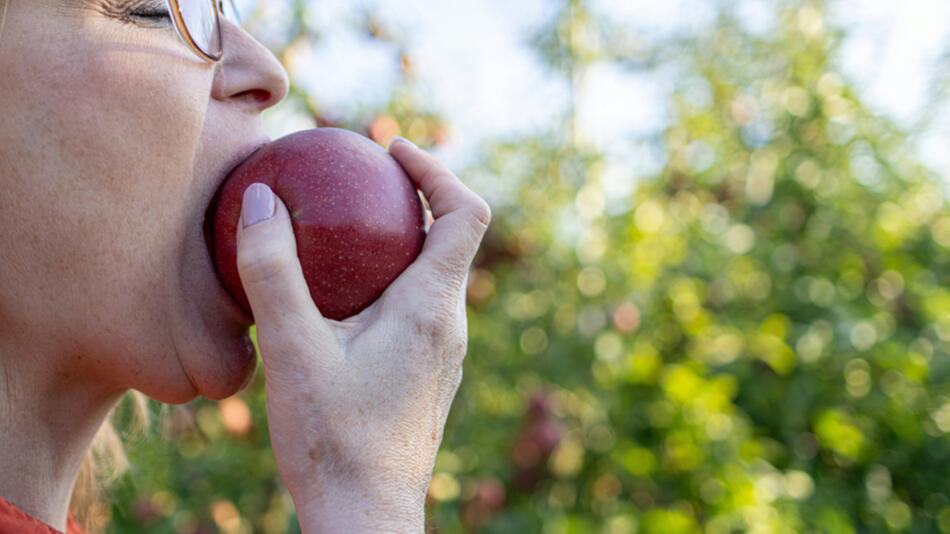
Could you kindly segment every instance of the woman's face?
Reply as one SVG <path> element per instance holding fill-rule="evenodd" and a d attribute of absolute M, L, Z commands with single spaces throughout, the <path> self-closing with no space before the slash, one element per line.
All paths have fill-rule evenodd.
<path fill-rule="evenodd" d="M 205 63 L 181 42 L 169 20 L 137 19 L 133 14 L 165 7 L 162 0 L 0 0 L 9 2 L 0 38 L 0 249 L 0 354 L 5 358 L 50 359 L 47 364 L 71 380 L 139 390 L 156 399 L 173 403 L 185 402 L 200 394 L 217 400 L 235 393 L 250 380 L 256 363 L 245 333 L 252 320 L 237 307 L 216 277 L 202 234 L 206 207 L 229 169 L 266 141 L 259 113 L 285 98 L 288 88 L 287 73 L 268 50 L 229 20 L 222 20 L 224 56 L 218 64 Z"/>

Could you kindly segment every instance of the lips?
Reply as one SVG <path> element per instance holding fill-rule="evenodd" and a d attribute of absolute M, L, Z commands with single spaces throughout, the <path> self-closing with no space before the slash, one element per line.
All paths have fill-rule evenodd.
<path fill-rule="evenodd" d="M 264 146 L 270 143 L 270 139 L 261 139 L 235 152 L 233 156 L 224 162 L 221 167 L 221 172 L 217 173 L 215 184 L 215 191 L 210 200 L 203 219 L 203 230 L 205 241 L 209 254 L 213 254 L 213 233 L 212 229 L 214 220 L 214 215 L 219 197 L 221 193 L 221 186 L 232 171 L 252 154 Z"/>
<path fill-rule="evenodd" d="M 215 182 L 215 191 L 210 200 L 203 219 L 203 233 L 209 260 L 209 266 L 215 273 L 218 283 L 219 291 L 226 295 L 231 304 L 232 310 L 249 324 L 253 323 L 252 319 L 228 291 L 224 287 L 217 273 L 213 256 L 213 230 L 214 216 L 223 185 L 230 172 L 257 150 L 270 143 L 270 139 L 261 139 L 235 152 L 231 158 L 223 162 Z"/>

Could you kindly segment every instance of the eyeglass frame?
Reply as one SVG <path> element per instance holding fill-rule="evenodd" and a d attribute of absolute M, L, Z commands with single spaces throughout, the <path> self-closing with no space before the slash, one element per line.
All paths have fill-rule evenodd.
<path fill-rule="evenodd" d="M 184 43 L 195 53 L 204 60 L 214 63 L 218 61 L 223 57 L 224 43 L 223 33 L 221 29 L 221 19 L 223 16 L 223 0 L 210 0 L 214 9 L 215 24 L 218 38 L 220 42 L 220 52 L 216 55 L 210 54 L 202 49 L 192 36 L 180 8 L 179 0 L 166 0 L 167 7 L 170 15 L 173 21 L 177 32 Z M 232 9 L 239 24 L 241 23 L 240 16 L 236 6 L 233 0 L 229 0 Z M 188 1 L 209 1 L 207 0 L 185 0 Z"/>

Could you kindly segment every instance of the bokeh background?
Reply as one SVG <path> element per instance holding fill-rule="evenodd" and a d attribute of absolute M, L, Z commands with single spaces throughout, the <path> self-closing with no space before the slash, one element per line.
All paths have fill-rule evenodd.
<path fill-rule="evenodd" d="M 430 533 L 950 532 L 950 23 L 950 5 L 942 0 L 892 2 L 865 0 L 561 0 L 247 1 L 238 2 L 246 28 L 275 52 L 292 75 L 292 95 L 264 117 L 273 137 L 318 125 L 349 127 L 385 145 L 401 134 L 437 154 L 493 206 L 494 220 L 469 279 L 470 350 L 429 493 Z M 100 510 L 110 532 L 203 533 L 299 533 L 293 505 L 276 472 L 267 434 L 262 371 L 244 393 L 220 402 L 199 401 L 171 409 L 162 426 L 129 439 L 131 469 L 115 486 L 111 509 Z"/>

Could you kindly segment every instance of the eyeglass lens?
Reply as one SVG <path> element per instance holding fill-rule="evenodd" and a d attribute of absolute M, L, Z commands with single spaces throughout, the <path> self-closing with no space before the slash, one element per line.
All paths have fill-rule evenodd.
<path fill-rule="evenodd" d="M 221 55 L 221 37 L 218 31 L 218 26 L 214 4 L 214 0 L 179 0 L 182 17 L 192 38 L 200 49 L 209 55 L 216 56 Z"/>

